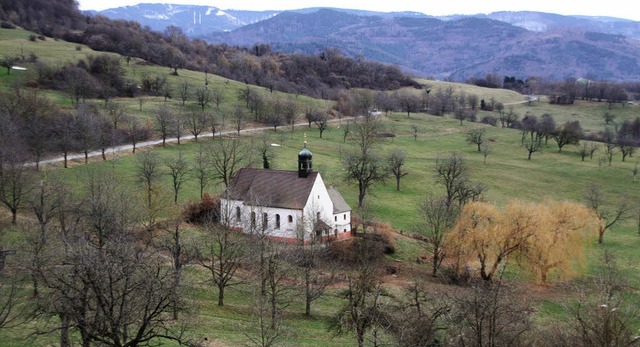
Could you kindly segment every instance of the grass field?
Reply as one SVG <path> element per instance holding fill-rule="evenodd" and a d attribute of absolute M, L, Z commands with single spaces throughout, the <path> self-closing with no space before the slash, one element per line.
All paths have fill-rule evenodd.
<path fill-rule="evenodd" d="M 513 199 L 540 201 L 547 199 L 582 201 L 584 190 L 590 185 L 596 185 L 604 191 L 609 206 L 622 197 L 637 205 L 640 200 L 640 183 L 633 181 L 632 171 L 637 163 L 636 155 L 623 163 L 619 154 L 610 166 L 601 163 L 602 149 L 597 151 L 594 158 L 581 161 L 576 146 L 566 146 L 560 154 L 552 139 L 542 153 L 534 153 L 532 160 L 527 160 L 527 153 L 520 145 L 520 134 L 517 130 L 497 128 L 465 122 L 461 127 L 456 119 L 419 114 L 394 113 L 384 117 L 385 131 L 396 135 L 380 143 L 377 150 L 383 156 L 398 148 L 406 152 L 408 175 L 402 180 L 400 193 L 392 181 L 374 186 L 367 199 L 376 220 L 388 223 L 403 234 L 412 233 L 416 220 L 416 203 L 428 193 L 441 193 L 442 189 L 435 183 L 434 166 L 437 156 L 457 152 L 466 158 L 472 180 L 483 182 L 489 188 L 483 198 L 500 206 Z M 357 188 L 345 179 L 341 163 L 342 155 L 354 148 L 350 142 L 343 143 L 344 120 L 331 123 L 320 140 L 316 127 L 297 126 L 293 132 L 283 126 L 276 132 L 270 130 L 259 135 L 267 142 L 280 145 L 271 147 L 275 157 L 272 168 L 295 170 L 297 156 L 306 135 L 309 149 L 313 152 L 314 169 L 321 173 L 326 184 L 336 186 L 353 208 L 357 206 Z M 207 337 L 210 346 L 233 346 L 243 344 L 252 330 L 250 288 L 244 287 L 229 291 L 225 308 L 216 306 L 216 290 L 203 282 L 203 271 L 192 265 L 187 272 L 189 281 L 188 296 L 193 316 L 193 335 L 202 338 Z M 616 106 L 610 111 L 607 104 L 579 101 L 573 106 L 556 106 L 540 101 L 529 104 L 516 104 L 525 98 L 514 91 L 487 89 L 461 84 L 421 80 L 431 88 L 452 88 L 488 100 L 492 98 L 507 105 L 513 103 L 514 110 L 522 117 L 527 113 L 539 116 L 545 113 L 552 114 L 558 124 L 568 120 L 578 120 L 589 132 L 603 129 L 602 114 L 607 111 L 615 114 L 617 121 L 639 117 L 640 108 L 634 105 Z M 341 346 L 354 344 L 353 336 L 334 337 L 326 331 L 328 319 L 337 309 L 340 299 L 336 297 L 337 289 L 315 304 L 315 318 L 307 319 L 302 316 L 304 306 L 298 301 L 286 311 L 285 325 L 289 331 L 288 344 L 294 346 Z M 15 55 L 35 53 L 42 61 L 53 64 L 73 63 L 95 53 L 86 47 L 76 51 L 76 45 L 50 39 L 31 42 L 27 31 L 1 29 L 0 44 L 3 53 Z M 80 186 L 90 170 L 111 170 L 126 184 L 137 189 L 135 171 L 137 155 L 120 153 L 106 162 L 95 159 L 88 165 L 75 161 L 68 170 L 62 169 L 60 164 L 45 166 L 44 171 L 49 179 L 62 179 Z M 617 252 L 636 293 L 640 285 L 640 240 L 635 219 L 631 219 L 614 228 L 605 235 L 605 246 Z M 123 63 L 127 78 L 138 79 L 145 74 L 164 74 L 172 84 L 187 80 L 195 86 L 204 83 L 205 74 L 179 69 L 179 76 L 170 76 L 168 68 L 150 66 L 135 60 L 128 66 Z M 562 295 L 544 294 L 562 292 L 562 285 L 553 285 L 549 288 L 534 288 L 542 295 L 536 306 L 538 321 L 561 314 Z M 220 88 L 224 94 L 224 102 L 217 112 L 230 113 L 235 106 L 237 93 L 246 84 L 208 75 L 210 86 Z M 127 105 L 130 114 L 153 121 L 153 113 L 164 99 L 160 97 L 145 97 L 142 105 L 137 98 L 117 100 Z M 424 251 L 415 240 L 398 236 L 396 246 L 397 252 L 388 258 L 409 264 Z M 191 142 L 154 149 L 163 160 L 181 153 L 192 162 L 199 145 L 213 142 L 210 138 L 201 138 L 199 143 Z M 486 159 L 465 141 L 465 132 L 474 127 L 486 127 L 491 152 Z M 29 331 L 28 327 L 0 330 L 0 346 L 24 346 Z M 330 107 L 330 102 L 306 97 L 278 94 L 298 101 L 301 110 L 307 107 Z M 588 275 L 604 247 L 596 245 L 594 234 L 587 250 Z M 181 190 L 179 206 L 200 195 L 193 179 Z M 3 241 L 13 243 L 22 240 L 19 230 L 5 226 Z M 68 98 L 61 92 L 41 91 L 65 107 L 71 107 Z M 7 88 L 19 72 L 6 75 L 5 69 L 0 69 L 0 88 Z M 50 335 L 35 340 L 34 345 L 54 345 L 57 337 Z M 221 193 L 223 186 L 218 181 L 206 189 L 213 194 Z M 427 276 L 429 265 L 418 266 L 418 274 Z M 418 138 L 414 140 L 411 126 L 420 128 Z M 163 175 L 164 187 L 169 190 L 169 176 Z M 411 281 L 413 275 L 399 274 L 402 280 Z M 142 203 L 142 191 L 131 196 Z M 178 106 L 178 100 L 169 100 L 170 105 Z M 0 223 L 6 221 L 6 214 L 2 214 Z M 520 278 L 515 271 L 512 278 Z"/>

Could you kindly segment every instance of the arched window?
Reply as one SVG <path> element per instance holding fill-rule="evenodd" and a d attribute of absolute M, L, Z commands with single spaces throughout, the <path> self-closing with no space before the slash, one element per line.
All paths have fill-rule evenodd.
<path fill-rule="evenodd" d="M 276 229 L 280 229 L 280 216 L 281 215 L 277 214 L 275 216 L 275 227 Z"/>
<path fill-rule="evenodd" d="M 256 224 L 256 217 L 255 212 L 252 211 L 251 214 L 251 227 L 254 228 L 255 228 Z"/>
<path fill-rule="evenodd" d="M 241 221 L 241 210 L 239 206 L 236 206 L 236 221 L 239 222 Z"/>
<path fill-rule="evenodd" d="M 288 215 L 288 223 L 293 223 L 293 219 L 292 215 Z"/>
<path fill-rule="evenodd" d="M 268 215 L 267 213 L 263 213 L 262 216 L 262 229 L 265 230 L 268 228 Z"/>

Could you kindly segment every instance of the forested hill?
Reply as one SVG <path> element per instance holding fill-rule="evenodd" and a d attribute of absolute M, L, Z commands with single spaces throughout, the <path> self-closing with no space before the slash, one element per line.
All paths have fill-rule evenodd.
<path fill-rule="evenodd" d="M 74 0 L 4 0 L 0 4 L 0 17 L 3 27 L 19 26 L 40 34 L 87 45 L 95 50 L 114 52 L 130 57 L 142 58 L 151 63 L 173 68 L 176 73 L 183 68 L 216 74 L 232 79 L 290 93 L 300 93 L 322 98 L 334 98 L 341 89 L 359 87 L 381 90 L 397 88 L 403 86 L 419 86 L 411 77 L 403 73 L 397 67 L 360 59 L 351 59 L 334 50 L 312 55 L 275 53 L 269 45 L 255 45 L 245 48 L 223 44 L 216 45 L 197 39 L 193 40 L 187 37 L 179 27 L 170 27 L 162 32 L 156 32 L 133 21 L 113 20 L 103 16 L 90 16 L 82 14 Z"/>
<path fill-rule="evenodd" d="M 521 77 L 537 76 L 555 80 L 562 80 L 569 77 L 584 77 L 597 80 L 640 80 L 640 41 L 618 34 L 590 31 L 583 28 L 548 24 L 549 30 L 528 30 L 522 27 L 489 18 L 463 17 L 450 20 L 422 17 L 396 17 L 362 16 L 336 10 L 323 9 L 309 13 L 288 12 L 226 33 L 215 33 L 205 38 L 212 42 L 236 45 L 248 45 L 257 42 L 269 43 L 275 50 L 312 54 L 328 46 L 337 48 L 351 56 L 362 56 L 373 60 L 396 64 L 419 75 L 460 81 L 483 76 L 488 72 Z M 514 24 L 521 24 L 512 18 Z"/>

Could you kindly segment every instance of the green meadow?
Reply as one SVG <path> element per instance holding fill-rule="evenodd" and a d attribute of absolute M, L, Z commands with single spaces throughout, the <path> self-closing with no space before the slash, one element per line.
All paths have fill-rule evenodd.
<path fill-rule="evenodd" d="M 591 185 L 601 187 L 608 205 L 612 206 L 621 198 L 637 205 L 640 200 L 640 183 L 632 180 L 637 161 L 636 155 L 622 162 L 618 153 L 610 166 L 601 159 L 605 151 L 601 147 L 592 158 L 581 161 L 577 146 L 567 145 L 560 154 L 552 138 L 541 153 L 534 153 L 530 161 L 521 145 L 519 131 L 466 122 L 461 126 L 458 120 L 422 114 L 391 113 L 382 116 L 385 132 L 394 135 L 383 139 L 376 145 L 376 150 L 383 158 L 397 148 L 405 152 L 408 175 L 402 179 L 400 191 L 396 191 L 393 177 L 373 187 L 366 199 L 376 221 L 388 223 L 398 231 L 395 253 L 388 259 L 409 264 L 425 252 L 418 242 L 405 236 L 415 232 L 417 202 L 427 194 L 438 194 L 444 192 L 435 180 L 434 169 L 436 158 L 456 152 L 464 156 L 472 180 L 484 183 L 488 189 L 482 198 L 502 207 L 511 200 L 542 201 L 549 199 L 583 202 L 584 190 Z M 344 154 L 355 149 L 350 140 L 343 141 L 344 129 L 349 119 L 335 119 L 320 139 L 316 126 L 300 125 L 244 134 L 240 140 L 269 144 L 273 157 L 272 168 L 294 171 L 298 154 L 305 140 L 313 154 L 313 166 L 322 176 L 326 184 L 337 187 L 357 214 L 357 186 L 346 180 L 341 162 Z M 209 341 L 204 345 L 219 346 L 242 345 L 255 330 L 255 323 L 251 316 L 253 305 L 250 287 L 245 285 L 229 290 L 225 307 L 217 307 L 216 290 L 206 283 L 202 269 L 192 264 L 187 271 L 187 298 L 193 336 Z M 569 120 L 579 120 L 585 130 L 598 131 L 604 128 L 602 116 L 606 111 L 614 114 L 618 122 L 640 116 L 640 107 L 635 105 L 614 105 L 612 109 L 605 103 L 579 101 L 571 106 L 550 105 L 543 99 L 530 103 L 520 103 L 526 97 L 512 91 L 481 88 L 462 84 L 420 80 L 431 88 L 453 88 L 486 100 L 494 99 L 512 107 L 520 116 L 552 114 L 558 125 Z M 328 321 L 341 302 L 336 288 L 314 305 L 314 318 L 305 318 L 303 300 L 298 300 L 285 311 L 287 346 L 341 346 L 354 344 L 352 336 L 334 337 L 327 331 Z M 65 180 L 80 189 L 91 171 L 110 171 L 131 188 L 133 198 L 143 204 L 143 195 L 136 174 L 138 155 L 126 151 L 110 156 L 106 162 L 95 156 L 88 165 L 79 160 L 73 162 L 67 170 L 60 163 L 43 166 L 42 173 L 46 178 Z M 605 247 L 617 252 L 635 292 L 640 285 L 640 240 L 636 215 L 623 223 L 617 225 L 605 235 L 604 245 L 596 245 L 596 234 L 588 241 L 586 274 L 577 280 L 585 280 Z M 74 63 L 93 54 L 102 54 L 86 47 L 51 39 L 30 41 L 28 31 L 1 29 L 0 46 L 4 55 L 35 54 L 41 61 L 51 64 Z M 195 86 L 204 85 L 204 73 L 179 70 L 179 76 L 171 76 L 168 68 L 152 66 L 134 58 L 129 65 L 122 63 L 127 78 L 137 80 L 146 74 L 163 74 L 173 86 L 186 80 Z M 209 146 L 215 141 L 229 141 L 228 137 L 201 137 L 198 142 L 186 141 L 179 145 L 172 143 L 164 147 L 145 148 L 138 151 L 156 151 L 162 162 L 181 153 L 192 164 L 199 146 Z M 236 106 L 238 91 L 248 85 L 208 74 L 209 86 L 222 89 L 223 102 L 215 112 L 230 114 Z M 154 122 L 154 111 L 165 101 L 161 96 L 116 100 L 126 105 L 130 115 Z M 23 346 L 26 340 L 38 345 L 56 344 L 55 334 L 29 341 L 29 329 L 23 327 L 0 330 L 0 344 L 4 346 Z M 568 299 L 561 295 L 552 295 L 537 302 L 537 319 L 544 322 L 548 317 L 561 315 L 561 304 Z M 479 127 L 485 128 L 490 151 L 486 158 L 466 141 L 466 131 Z M 311 107 L 331 108 L 330 102 L 297 95 L 274 93 L 283 98 L 291 98 L 299 104 L 299 111 Z M 200 199 L 196 181 L 191 178 L 180 192 L 179 203 L 173 210 L 182 208 L 187 201 Z M 5 68 L 0 70 L 0 88 L 8 88 L 15 78 L 34 79 L 33 65 L 23 77 L 17 70 L 7 76 Z M 7 226 L 4 209 L 1 216 L 5 231 L 3 239 L 18 243 L 21 239 L 19 230 Z M 70 107 L 70 102 L 63 92 L 41 90 L 63 107 Z M 566 282 L 557 281 L 548 288 L 536 288 L 540 292 L 558 293 Z M 205 189 L 214 196 L 224 191 L 221 182 L 213 182 Z M 429 276 L 429 264 L 423 264 L 413 276 Z M 164 190 L 169 194 L 171 178 L 166 174 L 162 176 Z M 179 101 L 174 97 L 167 102 L 179 108 Z M 413 127 L 420 129 L 415 140 Z M 511 275 L 517 279 L 522 277 L 515 271 Z M 99 105 L 105 101 L 91 100 Z"/>

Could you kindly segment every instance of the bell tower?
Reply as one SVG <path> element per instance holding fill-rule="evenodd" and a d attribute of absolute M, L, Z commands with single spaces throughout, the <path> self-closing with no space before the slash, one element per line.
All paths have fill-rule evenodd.
<path fill-rule="evenodd" d="M 307 149 L 306 132 L 305 137 L 304 145 L 303 149 L 299 152 L 298 157 L 298 177 L 302 178 L 306 178 L 312 171 L 312 153 Z"/>

